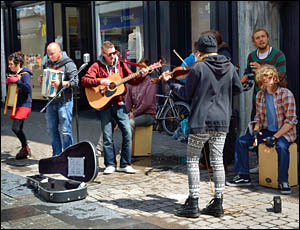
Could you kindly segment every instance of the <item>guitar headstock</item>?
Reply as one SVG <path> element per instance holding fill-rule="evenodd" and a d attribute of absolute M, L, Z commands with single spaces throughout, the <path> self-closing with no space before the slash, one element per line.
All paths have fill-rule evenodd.
<path fill-rule="evenodd" d="M 161 65 L 162 60 L 159 61 L 153 64 L 148 67 L 149 70 L 154 70 L 154 69 L 162 67 L 162 63 Z"/>

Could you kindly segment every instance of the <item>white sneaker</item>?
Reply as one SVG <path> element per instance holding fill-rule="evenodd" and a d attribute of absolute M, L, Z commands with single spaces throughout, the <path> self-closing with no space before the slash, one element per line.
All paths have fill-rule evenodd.
<path fill-rule="evenodd" d="M 136 172 L 135 168 L 134 170 L 130 165 L 128 165 L 124 168 L 119 168 L 118 170 L 119 172 L 123 172 L 133 174 L 137 173 Z"/>
<path fill-rule="evenodd" d="M 259 171 L 259 166 L 256 166 L 256 167 L 249 170 L 250 173 L 253 174 L 257 174 Z"/>
<path fill-rule="evenodd" d="M 104 174 L 113 174 L 111 173 L 115 172 L 115 167 L 113 166 L 109 166 L 105 168 L 107 169 L 104 170 Z"/>

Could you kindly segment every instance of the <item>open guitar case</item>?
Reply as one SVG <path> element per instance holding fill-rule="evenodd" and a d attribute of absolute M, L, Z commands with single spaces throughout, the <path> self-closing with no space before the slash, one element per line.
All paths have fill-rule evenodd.
<path fill-rule="evenodd" d="M 84 199 L 88 195 L 87 190 L 87 183 L 92 181 L 97 177 L 99 168 L 98 167 L 98 160 L 94 145 L 88 141 L 83 141 L 70 146 L 57 156 L 48 158 L 40 159 L 38 163 L 39 167 L 39 174 L 31 176 L 27 176 L 27 186 L 32 188 L 37 191 L 38 194 L 43 197 L 46 201 L 58 203 L 74 201 Z M 61 174 L 69 180 L 57 179 L 46 176 L 43 174 Z"/>

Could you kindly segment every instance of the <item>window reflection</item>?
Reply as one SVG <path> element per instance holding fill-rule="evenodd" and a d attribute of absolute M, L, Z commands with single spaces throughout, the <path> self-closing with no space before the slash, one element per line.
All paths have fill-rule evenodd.
<path fill-rule="evenodd" d="M 37 78 L 42 72 L 42 58 L 44 55 L 46 40 L 46 25 L 45 4 L 41 3 L 36 4 L 28 5 L 16 8 L 17 28 L 17 37 L 19 41 L 20 46 L 20 50 L 24 53 L 25 57 L 25 66 L 32 70 L 33 74 L 32 85 L 33 97 L 34 99 L 41 98 L 41 89 L 39 83 L 37 82 Z"/>
<path fill-rule="evenodd" d="M 194 44 L 195 41 L 198 41 L 200 34 L 205 31 L 210 30 L 210 1 L 191 1 L 191 11 L 192 35 L 192 39 L 191 44 Z"/>
<path fill-rule="evenodd" d="M 143 36 L 144 32 L 143 19 L 143 5 L 142 1 L 129 1 L 125 2 L 121 1 L 96 1 L 96 20 L 97 46 L 97 50 L 98 58 L 101 54 L 101 46 L 102 42 L 107 41 L 111 41 L 121 53 L 122 58 L 126 61 L 133 62 L 137 62 L 143 58 L 144 52 L 144 45 Z"/>

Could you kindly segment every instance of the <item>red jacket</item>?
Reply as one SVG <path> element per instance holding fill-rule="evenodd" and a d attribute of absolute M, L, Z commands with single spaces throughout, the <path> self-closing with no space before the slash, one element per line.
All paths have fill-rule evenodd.
<path fill-rule="evenodd" d="M 108 72 L 107 68 L 104 64 L 99 61 L 96 61 L 88 70 L 81 80 L 81 84 L 86 88 L 93 87 L 100 85 L 100 79 L 106 78 L 110 76 Z M 118 61 L 117 65 L 116 67 L 121 78 L 124 78 L 133 73 L 123 61 Z M 122 101 L 124 104 L 125 97 L 127 90 L 125 86 L 125 90 L 124 93 L 118 96 L 113 97 L 101 110 L 102 110 L 114 105 L 119 105 Z M 139 78 L 142 76 L 140 74 L 138 77 L 131 79 L 128 83 L 135 85 L 139 83 L 140 82 Z M 114 72 L 113 70 L 111 74 L 115 73 Z"/>

